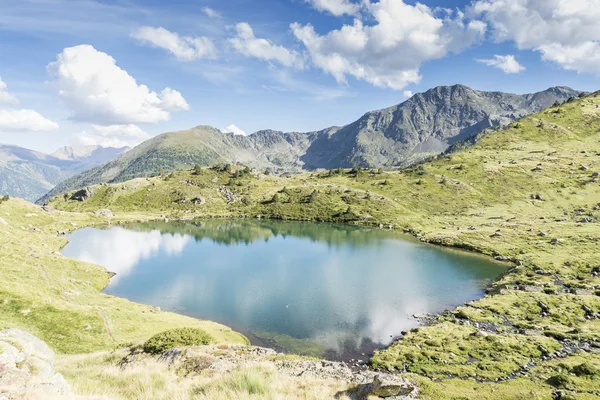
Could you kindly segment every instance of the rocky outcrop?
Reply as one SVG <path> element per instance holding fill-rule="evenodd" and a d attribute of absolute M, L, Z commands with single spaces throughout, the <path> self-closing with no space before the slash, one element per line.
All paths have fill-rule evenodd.
<path fill-rule="evenodd" d="M 91 188 L 87 187 L 77 191 L 70 196 L 70 200 L 80 201 L 84 201 L 86 200 L 93 195 L 94 191 Z"/>
<path fill-rule="evenodd" d="M 28 398 L 69 398 L 71 391 L 70 387 L 62 375 L 54 370 L 55 355 L 48 345 L 33 335 L 18 329 L 9 329 L 0 332 L 0 400 L 27 397 Z"/>
<path fill-rule="evenodd" d="M 274 366 L 279 373 L 292 377 L 310 380 L 342 381 L 351 388 L 338 394 L 338 398 L 346 396 L 355 399 L 366 399 L 372 396 L 389 399 L 402 400 L 415 399 L 418 393 L 418 388 L 401 375 L 371 370 L 365 366 L 357 368 L 351 367 L 346 363 L 287 356 L 270 349 L 252 346 L 244 346 L 236 345 L 228 346 L 219 345 L 215 346 L 197 346 L 186 348 L 177 348 L 171 349 L 161 355 L 155 362 L 168 364 L 172 368 L 184 376 L 188 376 L 208 371 L 221 374 L 229 373 L 239 369 L 268 364 Z M 121 367 L 135 366 L 138 362 L 147 361 L 151 356 L 143 353 L 142 349 L 134 349 L 131 354 L 121 361 Z"/>

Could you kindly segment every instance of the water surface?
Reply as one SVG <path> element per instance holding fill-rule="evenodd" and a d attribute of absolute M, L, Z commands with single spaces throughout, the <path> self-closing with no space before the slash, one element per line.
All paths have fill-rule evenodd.
<path fill-rule="evenodd" d="M 66 256 L 99 264 L 116 273 L 104 292 L 132 300 L 204 319 L 218 321 L 246 334 L 253 343 L 293 353 L 323 356 L 333 359 L 364 358 L 376 348 L 384 346 L 403 331 L 419 325 L 412 315 L 439 312 L 483 296 L 485 287 L 506 268 L 484 257 L 422 244 L 385 230 L 312 223 L 244 220 L 210 220 L 191 223 L 145 223 L 107 229 L 85 228 L 68 235 L 69 243 L 62 252 Z"/>

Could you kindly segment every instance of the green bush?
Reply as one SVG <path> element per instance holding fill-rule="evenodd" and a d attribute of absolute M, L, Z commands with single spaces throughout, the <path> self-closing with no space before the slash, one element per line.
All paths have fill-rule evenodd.
<path fill-rule="evenodd" d="M 571 379 L 566 375 L 564 374 L 561 374 L 550 377 L 547 381 L 547 383 L 552 386 L 559 389 L 568 389 L 571 383 Z"/>
<path fill-rule="evenodd" d="M 158 334 L 149 339 L 143 346 L 144 352 L 152 354 L 160 354 L 172 348 L 180 346 L 184 346 L 207 345 L 214 342 L 213 337 L 202 329 L 194 328 L 181 328 L 177 329 L 169 330 Z"/>
<path fill-rule="evenodd" d="M 591 364 L 587 363 L 586 363 L 575 366 L 571 371 L 572 373 L 579 377 L 587 376 L 590 377 L 594 377 L 600 375 L 600 373 L 596 367 Z"/>

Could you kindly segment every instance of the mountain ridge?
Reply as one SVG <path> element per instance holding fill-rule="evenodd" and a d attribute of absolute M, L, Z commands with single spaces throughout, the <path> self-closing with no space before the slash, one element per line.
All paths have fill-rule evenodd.
<path fill-rule="evenodd" d="M 123 153 L 124 149 L 106 148 L 100 147 L 88 152 L 83 156 L 78 156 L 74 153 L 70 158 L 65 155 L 56 156 L 60 149 L 51 154 L 47 154 L 14 145 L 0 144 L 0 193 L 23 198 L 30 201 L 34 201 L 52 189 L 59 183 L 70 177 L 78 174 L 91 167 L 101 165 Z"/>
<path fill-rule="evenodd" d="M 169 132 L 156 136 L 108 163 L 68 179 L 38 201 L 44 201 L 55 195 L 72 189 L 99 183 L 117 182 L 162 172 L 169 172 L 199 164 L 205 166 L 221 163 L 242 163 L 252 167 L 281 173 L 355 166 L 383 168 L 403 167 L 444 151 L 455 142 L 465 139 L 487 128 L 506 125 L 515 120 L 572 97 L 578 96 L 581 92 L 565 87 L 552 87 L 543 91 L 522 95 L 508 93 L 477 91 L 463 85 L 437 87 L 415 95 L 400 104 L 366 113 L 357 120 L 347 125 L 308 132 L 284 132 L 267 129 L 243 136 L 223 132 L 210 126 L 200 125 L 185 131 Z"/>

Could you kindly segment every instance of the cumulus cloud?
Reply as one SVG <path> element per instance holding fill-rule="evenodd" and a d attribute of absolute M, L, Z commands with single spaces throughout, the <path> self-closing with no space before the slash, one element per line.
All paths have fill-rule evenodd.
<path fill-rule="evenodd" d="M 479 0 L 474 2 L 468 11 L 472 16 L 486 20 L 490 25 L 493 38 L 498 42 L 513 41 L 520 50 L 532 50 L 540 52 L 543 60 L 553 62 L 565 69 L 596 74 L 600 77 L 600 8 L 597 0 Z"/>
<path fill-rule="evenodd" d="M 407 99 L 413 96 L 413 92 L 409 90 L 407 90 L 403 92 L 404 99 L 405 98 Z"/>
<path fill-rule="evenodd" d="M 57 130 L 59 126 L 57 123 L 47 119 L 34 110 L 23 109 L 19 110 L 0 110 L 0 130 L 12 132 L 40 132 Z"/>
<path fill-rule="evenodd" d="M 160 94 L 150 90 L 146 85 L 138 85 L 135 79 L 117 65 L 113 58 L 89 45 L 81 45 L 67 48 L 57 56 L 57 60 L 47 65 L 48 73 L 55 79 L 49 84 L 57 90 L 59 96 L 72 113 L 70 119 L 81 122 L 89 122 L 101 125 L 107 125 L 141 123 L 154 123 L 169 120 L 171 111 L 188 110 L 189 106 L 179 92 L 169 88 L 164 89 Z"/>
<path fill-rule="evenodd" d="M 8 92 L 8 88 L 7 84 L 3 81 L 1 77 L 0 78 L 0 103 L 12 105 L 16 105 L 19 104 L 19 100 L 12 94 Z"/>
<path fill-rule="evenodd" d="M 131 34 L 131 37 L 139 41 L 140 43 L 145 44 L 168 51 L 181 61 L 191 61 L 204 58 L 212 59 L 216 58 L 217 50 L 211 38 L 201 36 L 199 37 L 181 36 L 162 27 L 152 27 L 146 26 L 138 29 Z"/>
<path fill-rule="evenodd" d="M 150 137 L 149 135 L 136 125 L 132 124 L 127 125 L 112 125 L 108 126 L 92 125 L 91 129 L 82 132 L 75 135 L 75 138 L 78 143 L 82 145 L 98 145 L 104 147 L 114 147 L 118 148 L 125 147 L 133 147 L 146 140 Z"/>
<path fill-rule="evenodd" d="M 232 124 L 221 130 L 224 133 L 231 133 L 235 135 L 248 136 L 248 134 L 240 128 L 233 124 Z"/>
<path fill-rule="evenodd" d="M 304 0 L 308 3 L 312 5 L 312 7 L 320 11 L 328 12 L 335 16 L 350 15 L 354 15 L 358 13 L 360 9 L 360 5 L 353 2 L 349 0 Z"/>
<path fill-rule="evenodd" d="M 517 74 L 527 69 L 519 63 L 516 59 L 514 55 L 496 55 L 491 59 L 476 59 L 477 62 L 481 63 L 497 68 L 501 70 L 507 74 Z"/>
<path fill-rule="evenodd" d="M 412 83 L 418 83 L 421 78 L 419 71 L 421 63 L 446 56 L 450 52 L 457 52 L 483 38 L 486 30 L 486 24 L 477 20 L 468 20 L 463 13 L 450 10 L 433 10 L 427 6 L 419 3 L 412 5 L 406 4 L 401 0 L 381 0 L 376 3 L 364 2 L 364 8 L 372 17 L 375 22 L 371 25 L 367 25 L 357 17 L 352 25 L 345 25 L 324 35 L 319 35 L 311 25 L 291 24 L 295 37 L 304 44 L 314 65 L 332 76 L 340 83 L 345 83 L 348 75 L 368 82 L 376 86 L 400 89 Z"/>
<path fill-rule="evenodd" d="M 217 11 L 209 7 L 205 7 L 201 9 L 207 16 L 218 19 L 222 18 L 221 14 Z"/>
<path fill-rule="evenodd" d="M 235 27 L 237 35 L 229 40 L 230 43 L 235 50 L 244 55 L 250 57 L 254 57 L 265 61 L 276 62 L 287 67 L 302 68 L 304 64 L 302 57 L 297 52 L 289 50 L 283 46 L 277 45 L 264 38 L 257 38 L 251 26 L 247 23 L 238 23 Z"/>

